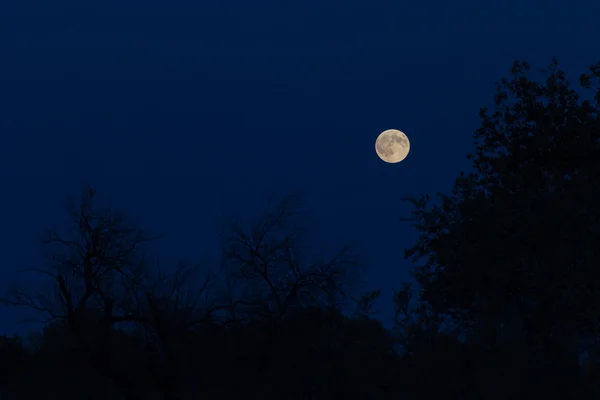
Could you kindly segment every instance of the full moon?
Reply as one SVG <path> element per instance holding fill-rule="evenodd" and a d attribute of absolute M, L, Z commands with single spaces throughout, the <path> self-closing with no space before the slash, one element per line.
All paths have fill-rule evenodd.
<path fill-rule="evenodd" d="M 407 136 L 401 131 L 394 129 L 390 129 L 382 132 L 378 137 L 375 144 L 376 153 L 380 158 L 382 160 L 389 163 L 397 163 L 403 161 L 407 156 L 410 150 L 410 143 Z"/>

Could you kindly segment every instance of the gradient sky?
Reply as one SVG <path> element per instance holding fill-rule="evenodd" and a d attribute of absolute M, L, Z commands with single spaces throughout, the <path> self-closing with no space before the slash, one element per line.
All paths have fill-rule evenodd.
<path fill-rule="evenodd" d="M 492 103 L 495 80 L 505 75 L 515 59 L 526 59 L 534 68 L 546 66 L 554 56 L 574 79 L 600 57 L 600 2 L 593 0 L 429 1 L 353 0 L 257 1 L 226 0 L 147 1 L 3 0 L 0 4 L 0 246 L 0 287 L 15 279 L 14 269 L 35 266 L 39 261 L 38 233 L 64 223 L 63 199 L 70 194 L 77 194 L 85 181 L 95 183 L 97 191 L 166 237 L 159 246 L 163 257 L 196 260 L 218 253 L 218 232 L 223 215 L 233 212 L 253 216 L 266 193 L 299 190 L 308 192 L 307 205 L 318 221 L 313 227 L 326 250 L 347 240 L 357 241 L 370 266 L 365 278 L 370 286 L 383 289 L 385 316 L 390 292 L 409 276 L 402 250 L 415 240 L 415 231 L 397 220 L 411 210 L 400 197 L 448 190 L 458 172 L 469 167 L 464 155 L 472 148 L 471 135 L 478 126 L 478 108 Z M 401 129 L 410 137 L 412 152 L 403 163 L 391 165 L 378 160 L 373 146 L 378 133 L 389 128 Z M 25 314 L 0 308 L 0 332 L 24 332 L 31 327 L 16 323 Z"/>

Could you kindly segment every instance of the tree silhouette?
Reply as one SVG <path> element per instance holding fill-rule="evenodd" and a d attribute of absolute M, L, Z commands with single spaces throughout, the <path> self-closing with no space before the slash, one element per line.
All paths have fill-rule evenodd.
<path fill-rule="evenodd" d="M 316 307 L 321 308 L 336 309 L 348 299 L 346 292 L 351 285 L 358 269 L 361 265 L 358 258 L 350 247 L 343 247 L 327 260 L 309 254 L 310 247 L 306 242 L 306 228 L 303 224 L 304 215 L 301 208 L 301 198 L 297 195 L 290 195 L 268 205 L 258 219 L 248 224 L 237 218 L 229 221 L 222 235 L 222 259 L 226 280 L 225 292 L 228 306 L 227 321 L 242 326 L 251 323 L 241 331 L 251 330 L 251 336 L 258 339 L 253 345 L 252 357 L 257 363 L 251 373 L 255 382 L 263 382 L 268 376 L 273 367 L 273 353 L 288 315 Z"/>
<path fill-rule="evenodd" d="M 13 397 L 18 390 L 17 385 L 19 378 L 29 366 L 30 362 L 30 357 L 23 345 L 21 337 L 16 336 L 0 336 L 0 399 L 9 398 Z"/>
<path fill-rule="evenodd" d="M 473 162 L 474 172 L 458 176 L 451 195 L 438 194 L 441 203 L 432 205 L 428 196 L 406 199 L 413 203 L 412 221 L 420 234 L 417 243 L 405 252 L 414 262 L 425 261 L 414 268 L 414 276 L 423 288 L 421 299 L 436 313 L 451 316 L 460 323 L 469 340 L 487 349 L 499 349 L 524 336 L 528 354 L 538 354 L 538 362 L 542 363 L 541 355 L 558 352 L 552 368 L 566 372 L 580 355 L 581 349 L 595 339 L 600 325 L 600 275 L 596 267 L 600 259 L 596 250 L 600 237 L 600 208 L 596 200 L 600 194 L 600 91 L 597 85 L 600 69 L 596 64 L 580 79 L 584 87 L 594 89 L 592 99 L 585 99 L 570 85 L 554 59 L 547 71 L 545 82 L 539 83 L 529 78 L 529 66 L 524 62 L 516 62 L 511 71 L 511 77 L 498 82 L 494 113 L 481 109 L 482 126 L 475 133 L 476 151 L 468 156 Z M 554 388 L 553 395 L 565 392 Z"/>
<path fill-rule="evenodd" d="M 266 209 L 259 219 L 245 228 L 240 220 L 236 219 L 231 220 L 223 234 L 223 246 L 222 257 L 224 266 L 232 285 L 239 284 L 243 287 L 237 292 L 238 298 L 236 313 L 240 317 L 246 313 L 273 322 L 279 320 L 289 311 L 296 308 L 318 305 L 323 306 L 338 306 L 346 297 L 346 291 L 360 265 L 359 259 L 349 246 L 345 246 L 328 259 L 320 259 L 308 253 L 310 247 L 305 244 L 307 238 L 303 237 L 306 228 L 302 221 L 304 215 L 300 207 L 301 198 L 295 194 L 285 197 Z"/>
<path fill-rule="evenodd" d="M 219 398 L 229 394 L 250 398 L 270 395 L 278 398 L 280 391 L 290 391 L 276 382 L 285 380 L 282 373 L 302 366 L 308 372 L 315 359 L 322 359 L 330 350 L 318 347 L 309 358 L 303 357 L 292 364 L 283 354 L 293 358 L 308 339 L 316 340 L 321 329 L 322 314 L 346 322 L 339 310 L 360 264 L 349 248 L 344 248 L 327 260 L 309 256 L 303 244 L 297 197 L 287 196 L 269 208 L 253 223 L 246 227 L 238 220 L 231 222 L 223 233 L 222 268 L 203 275 L 201 266 L 182 263 L 171 269 L 150 263 L 144 255 L 144 246 L 151 238 L 138 229 L 132 228 L 118 211 L 97 206 L 94 190 L 84 190 L 78 205 L 73 199 L 68 208 L 73 228 L 69 237 L 52 231 L 45 238 L 47 266 L 26 270 L 47 276 L 54 291 L 49 295 L 37 295 L 34 290 L 14 288 L 7 300 L 9 304 L 28 307 L 46 315 L 44 333 L 35 340 L 34 350 L 40 375 L 53 376 L 58 370 L 60 375 L 53 378 L 50 392 L 58 391 L 66 384 L 64 376 L 82 376 L 78 381 L 84 386 L 113 388 L 129 400 L 157 396 L 166 400 L 189 398 L 194 393 L 212 393 Z M 375 327 L 371 339 L 356 342 L 355 346 L 369 346 L 369 340 L 378 340 L 372 346 L 387 349 L 382 327 Z M 307 325 L 302 328 L 311 335 L 294 337 L 288 327 L 300 319 Z M 354 330 L 370 323 L 364 316 Z M 81 391 L 73 389 L 72 396 L 81 396 Z M 72 365 L 79 365 L 76 371 L 69 372 Z M 379 350 L 382 355 L 389 356 L 389 351 Z M 338 358 L 347 357 L 344 353 L 336 353 Z M 299 388 L 294 393 L 306 393 Z"/>

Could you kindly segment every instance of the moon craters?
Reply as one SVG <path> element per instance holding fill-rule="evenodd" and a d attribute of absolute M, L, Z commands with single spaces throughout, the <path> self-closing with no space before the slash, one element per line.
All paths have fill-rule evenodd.
<path fill-rule="evenodd" d="M 400 131 L 392 129 L 385 131 L 380 134 L 376 142 L 376 152 L 383 161 L 394 163 L 402 161 L 408 154 L 410 147 L 410 143 L 406 135 Z"/>

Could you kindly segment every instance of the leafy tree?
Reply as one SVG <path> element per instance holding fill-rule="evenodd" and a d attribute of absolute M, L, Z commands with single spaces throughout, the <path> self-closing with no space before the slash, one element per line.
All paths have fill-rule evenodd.
<path fill-rule="evenodd" d="M 470 316 L 512 312 L 511 302 L 526 319 L 542 318 L 542 302 L 555 321 L 563 323 L 576 305 L 580 319 L 585 319 L 594 294 L 582 288 L 599 280 L 592 268 L 598 258 L 590 248 L 597 241 L 599 208 L 594 200 L 600 189 L 598 157 L 600 136 L 597 101 L 580 101 L 580 96 L 571 88 L 555 62 L 550 65 L 549 76 L 543 85 L 527 78 L 528 64 L 516 62 L 510 79 L 500 81 L 496 98 L 496 110 L 491 116 L 486 109 L 481 109 L 482 125 L 475 135 L 478 150 L 469 157 L 473 160 L 475 172 L 459 176 L 451 196 L 441 195 L 442 203 L 428 208 L 428 196 L 413 200 L 415 224 L 421 235 L 416 245 L 407 250 L 406 256 L 417 260 L 423 257 L 427 261 L 416 269 L 415 275 L 424 288 L 424 298 L 437 310 L 459 316 L 461 311 L 468 310 Z M 598 76 L 598 68 L 591 71 Z"/>
<path fill-rule="evenodd" d="M 524 336 L 529 354 L 535 354 L 539 363 L 543 362 L 541 356 L 554 349 L 568 358 L 552 364 L 555 368 L 568 370 L 577 359 L 583 346 L 591 342 L 600 329 L 600 291 L 599 254 L 596 249 L 600 239 L 600 141 L 600 64 L 593 65 L 580 79 L 582 86 L 594 92 L 587 98 L 572 88 L 555 60 L 544 73 L 546 77 L 543 82 L 532 80 L 528 63 L 515 62 L 509 79 L 502 79 L 497 85 L 495 111 L 481 110 L 482 125 L 475 133 L 476 151 L 468 156 L 473 162 L 473 172 L 460 174 L 450 195 L 438 194 L 439 204 L 431 204 L 429 196 L 406 199 L 413 203 L 412 221 L 420 235 L 415 245 L 406 250 L 405 256 L 417 264 L 412 272 L 422 288 L 421 300 L 437 315 L 448 315 L 460 323 L 471 343 L 479 343 L 482 349 L 498 349 Z"/>

